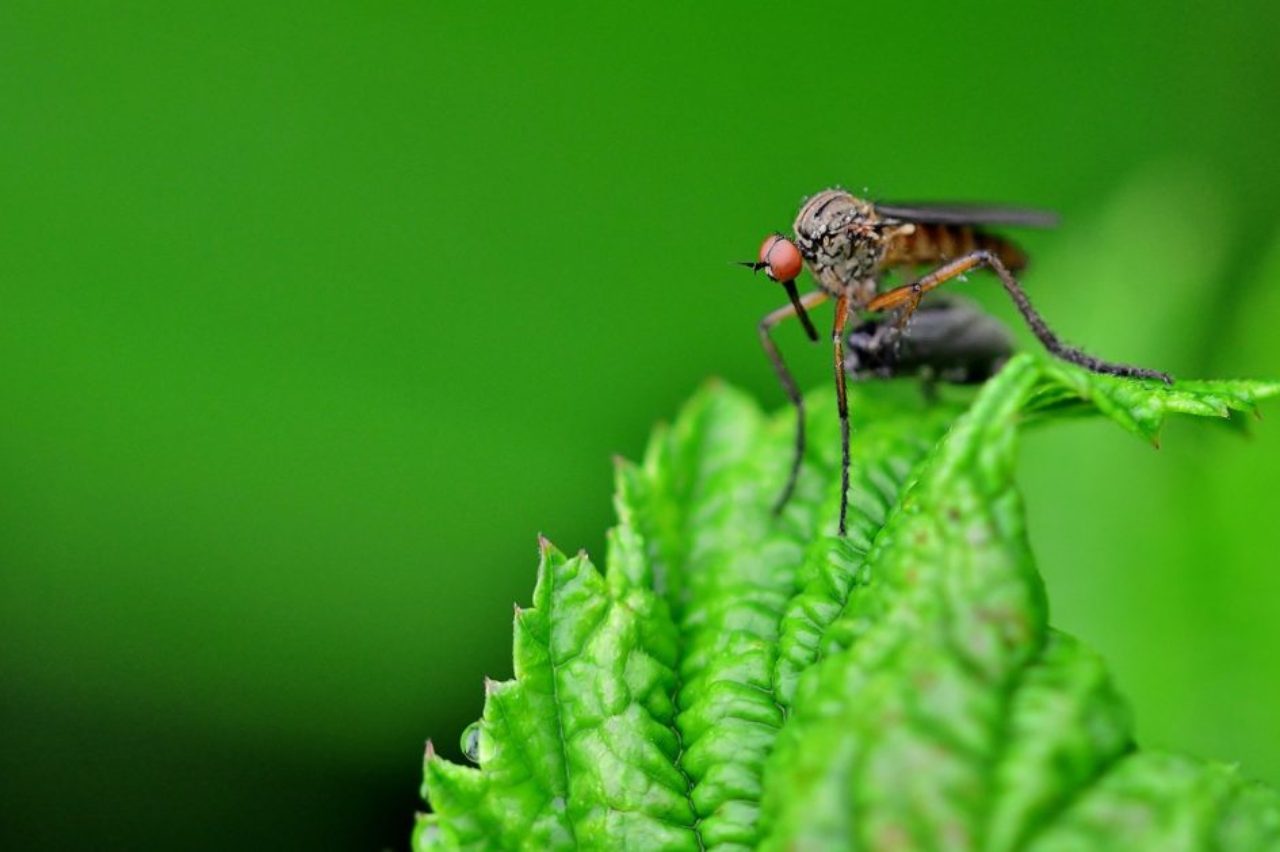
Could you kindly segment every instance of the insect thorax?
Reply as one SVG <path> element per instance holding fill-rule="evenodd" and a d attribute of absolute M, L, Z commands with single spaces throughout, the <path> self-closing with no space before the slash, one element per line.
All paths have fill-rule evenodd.
<path fill-rule="evenodd" d="M 886 248 L 881 239 L 878 217 L 873 206 L 841 189 L 827 189 L 809 198 L 800 209 L 794 224 L 797 246 L 811 272 L 822 288 L 833 295 L 848 293 L 859 284 L 875 279 Z"/>

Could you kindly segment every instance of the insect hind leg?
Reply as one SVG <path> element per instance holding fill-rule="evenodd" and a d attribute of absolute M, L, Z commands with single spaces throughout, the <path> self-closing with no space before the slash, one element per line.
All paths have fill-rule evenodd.
<path fill-rule="evenodd" d="M 1171 385 L 1173 380 L 1168 374 L 1160 371 L 1128 364 L 1103 360 L 1065 343 L 1053 332 L 1040 314 L 1035 310 L 1025 292 L 1011 272 L 997 256 L 988 250 L 980 249 L 944 264 L 911 284 L 905 285 L 878 295 L 868 303 L 867 309 L 873 311 L 906 308 L 909 312 L 918 305 L 923 295 L 947 282 L 968 272 L 985 266 L 991 269 L 998 277 L 1026 323 L 1045 348 L 1056 357 L 1097 373 L 1136 378 L 1157 379 Z"/>

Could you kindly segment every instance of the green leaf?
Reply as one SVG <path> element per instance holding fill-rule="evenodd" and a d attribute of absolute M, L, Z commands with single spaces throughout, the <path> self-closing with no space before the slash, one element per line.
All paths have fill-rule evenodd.
<path fill-rule="evenodd" d="M 650 589 L 633 581 L 648 579 L 634 536 L 624 528 L 612 536 L 612 573 L 602 577 L 583 553 L 568 559 L 544 540 L 533 608 L 515 612 L 515 681 L 486 684 L 485 713 L 478 733 L 480 770 L 453 765 L 427 754 L 426 789 L 440 817 L 441 836 L 460 847 L 565 848 L 601 846 L 609 836 L 631 836 L 646 844 L 696 848 L 686 779 L 675 764 L 680 738 L 673 725 L 676 643 L 665 605 Z"/>
<path fill-rule="evenodd" d="M 544 541 L 532 609 L 516 610 L 514 680 L 487 684 L 484 714 L 471 744 L 480 767 L 455 766 L 428 750 L 423 791 L 435 813 L 419 817 L 414 848 L 748 849 L 865 848 L 1071 849 L 1255 848 L 1280 842 L 1280 797 L 1221 765 L 1135 750 L 1129 713 L 1095 654 L 1049 626 L 1048 606 L 1029 546 L 1013 469 L 1018 425 L 1092 410 L 1151 440 L 1170 412 L 1223 417 L 1280 393 L 1280 382 L 1180 382 L 1172 387 L 1091 374 L 1066 364 L 1025 355 L 1016 357 L 965 408 L 961 400 L 931 404 L 905 382 L 851 388 L 854 437 L 848 537 L 831 537 L 838 504 L 839 450 L 832 399 L 824 392 L 808 397 L 810 440 L 795 497 L 779 517 L 770 508 L 787 472 L 793 425 L 789 411 L 766 418 L 752 401 L 722 384 L 704 387 L 669 428 L 657 429 L 642 464 L 618 463 L 615 503 L 618 515 L 603 576 L 583 554 L 568 559 Z"/>
<path fill-rule="evenodd" d="M 1154 442 L 1167 415 L 1173 413 L 1230 418 L 1233 412 L 1256 413 L 1257 402 L 1280 393 L 1280 383 L 1235 380 L 1203 381 L 1180 381 L 1170 386 L 1154 380 L 1137 380 L 1093 374 L 1066 363 L 1053 361 L 1043 363 L 1044 379 L 1026 408 L 1028 414 L 1067 413 L 1073 409 L 1090 413 L 1097 412 L 1109 417 L 1129 431 Z"/>

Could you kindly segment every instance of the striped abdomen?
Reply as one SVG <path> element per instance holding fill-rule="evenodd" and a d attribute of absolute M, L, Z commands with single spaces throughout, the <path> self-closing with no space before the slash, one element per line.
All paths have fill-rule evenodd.
<path fill-rule="evenodd" d="M 902 266 L 936 266 L 979 249 L 987 250 L 996 255 L 1012 272 L 1026 267 L 1027 256 L 1018 246 L 1006 239 L 967 225 L 912 223 L 909 232 L 897 234 L 890 239 L 882 262 L 883 267 Z"/>

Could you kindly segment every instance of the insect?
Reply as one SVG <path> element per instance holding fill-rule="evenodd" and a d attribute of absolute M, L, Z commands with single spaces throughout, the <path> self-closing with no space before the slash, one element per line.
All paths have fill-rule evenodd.
<path fill-rule="evenodd" d="M 795 446 L 787 480 L 773 511 L 782 511 L 794 491 L 805 447 L 803 398 L 770 332 L 778 323 L 790 317 L 798 318 L 812 342 L 820 338 L 808 312 L 828 299 L 836 302 L 833 327 L 834 369 L 842 447 L 842 469 L 838 533 L 845 535 L 848 503 L 850 437 L 846 383 L 848 374 L 863 378 L 929 370 L 941 378 L 980 381 L 990 375 L 1009 352 L 1008 341 L 983 323 L 987 318 L 975 309 L 940 306 L 935 312 L 920 308 L 924 296 L 943 284 L 985 267 L 996 275 L 1030 329 L 1052 355 L 1098 373 L 1173 382 L 1167 374 L 1156 370 L 1101 360 L 1063 342 L 1035 310 L 1013 273 L 1026 267 L 1027 256 L 1014 242 L 986 230 L 993 226 L 1053 227 L 1058 217 L 1045 211 L 963 204 L 888 204 L 865 201 L 837 187 L 807 198 L 794 221 L 795 240 L 774 232 L 761 245 L 757 260 L 742 263 L 781 284 L 790 303 L 765 315 L 757 325 L 761 342 L 796 413 Z M 921 266 L 932 270 L 908 283 L 880 292 L 885 275 L 896 270 L 908 275 Z M 801 296 L 795 281 L 806 266 L 819 288 Z M 846 330 L 853 315 L 868 318 L 848 335 L 846 355 Z"/>
<path fill-rule="evenodd" d="M 846 338 L 845 371 L 851 379 L 862 380 L 914 375 L 923 379 L 926 394 L 933 396 L 935 383 L 939 381 L 956 384 L 981 383 L 994 375 L 1013 353 L 1013 338 L 1004 324 L 966 300 L 939 296 L 921 304 L 908 328 L 900 333 L 892 319 L 869 318 L 851 330 Z"/>

